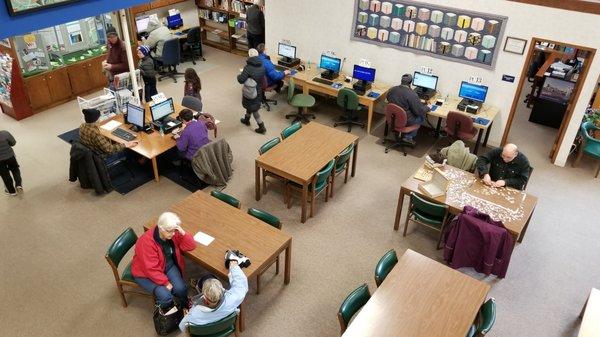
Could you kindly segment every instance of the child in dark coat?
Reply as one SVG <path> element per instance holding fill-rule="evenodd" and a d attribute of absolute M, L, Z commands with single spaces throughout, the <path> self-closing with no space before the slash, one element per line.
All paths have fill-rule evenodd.
<path fill-rule="evenodd" d="M 156 78 L 157 73 L 154 67 L 154 62 L 150 55 L 150 49 L 147 45 L 142 45 L 138 47 L 138 56 L 140 57 L 140 61 L 138 67 L 144 82 L 144 86 L 145 100 L 147 102 L 151 101 L 151 97 L 158 94 L 156 86 L 157 81 Z"/>

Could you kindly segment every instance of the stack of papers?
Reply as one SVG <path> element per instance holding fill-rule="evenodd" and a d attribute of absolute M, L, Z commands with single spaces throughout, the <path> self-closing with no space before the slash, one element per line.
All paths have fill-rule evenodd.
<path fill-rule="evenodd" d="M 117 121 L 112 120 L 101 126 L 101 128 L 105 129 L 106 130 L 111 131 L 115 129 L 121 125 L 123 123 L 121 123 Z"/>
<path fill-rule="evenodd" d="M 207 246 L 214 241 L 214 237 L 211 236 L 205 233 L 199 231 L 199 232 L 194 235 L 194 240 L 199 243 L 205 246 Z"/>

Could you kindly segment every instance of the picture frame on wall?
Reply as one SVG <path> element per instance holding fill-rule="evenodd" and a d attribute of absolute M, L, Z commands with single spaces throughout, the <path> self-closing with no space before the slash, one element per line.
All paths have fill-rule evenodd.
<path fill-rule="evenodd" d="M 11 16 L 19 15 L 33 12 L 49 8 L 68 4 L 81 1 L 82 0 L 56 0 L 34 1 L 12 0 L 5 0 L 6 4 L 8 8 L 8 11 Z"/>
<path fill-rule="evenodd" d="M 527 44 L 527 40 L 514 37 L 507 37 L 505 43 L 503 51 L 521 55 L 523 55 Z"/>

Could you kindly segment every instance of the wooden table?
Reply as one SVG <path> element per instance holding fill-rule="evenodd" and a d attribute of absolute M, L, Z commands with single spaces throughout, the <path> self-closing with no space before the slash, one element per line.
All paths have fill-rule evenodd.
<path fill-rule="evenodd" d="M 131 132 L 137 135 L 135 141 L 139 142 L 137 146 L 129 149 L 150 160 L 152 164 L 155 179 L 158 183 L 160 179 L 157 164 L 157 157 L 161 154 L 176 146 L 176 141 L 173 139 L 171 134 L 161 136 L 157 130 L 152 133 L 147 135 L 145 132 Z M 125 143 L 126 141 L 118 137 L 114 136 L 111 132 L 100 127 L 101 134 L 110 139 L 118 143 Z M 147 103 L 145 106 L 145 118 L 147 124 L 152 122 L 151 112 Z M 103 122 L 102 125 L 112 120 L 124 123 L 124 116 L 120 114 Z M 174 119 L 183 108 L 180 104 L 174 104 L 175 112 L 170 116 Z M 119 127 L 128 130 L 128 126 L 124 124 Z"/>
<path fill-rule="evenodd" d="M 474 122 L 473 126 L 479 130 L 475 146 L 474 153 L 477 154 L 484 131 L 485 135 L 483 143 L 483 147 L 487 146 L 487 144 L 494 118 L 498 115 L 500 111 L 497 107 L 486 104 L 483 104 L 477 114 L 471 114 L 458 110 L 457 106 L 462 99 L 458 97 L 447 97 L 443 105 L 437 107 L 435 111 L 431 111 L 427 113 L 428 116 L 437 117 L 436 132 L 436 136 L 439 136 L 441 127 L 441 121 L 447 118 L 448 114 L 450 111 L 462 113 L 470 117 L 481 117 L 490 121 L 486 124 L 481 124 Z M 441 97 L 438 94 L 431 99 L 427 104 L 435 104 L 436 100 Z"/>
<path fill-rule="evenodd" d="M 418 253 L 408 249 L 348 327 L 343 337 L 389 337 L 393 336 L 410 337 L 465 337 L 487 295 L 490 288 L 488 284 L 461 273 Z"/>
<path fill-rule="evenodd" d="M 292 237 L 285 233 L 249 215 L 244 211 L 232 206 L 199 190 L 181 201 L 174 204 L 167 210 L 175 213 L 181 218 L 183 229 L 193 235 L 200 231 L 216 238 L 208 247 L 198 243 L 196 250 L 183 253 L 188 257 L 220 278 L 227 280 L 229 271 L 224 267 L 224 258 L 226 250 L 231 249 L 239 250 L 251 260 L 251 265 L 243 270 L 249 280 L 254 277 L 262 270 L 270 264 L 281 252 L 285 251 L 284 285 L 290 283 Z M 156 225 L 158 217 L 154 217 L 143 226 L 146 230 Z M 240 312 L 241 329 L 243 329 L 244 316 Z"/>
<path fill-rule="evenodd" d="M 320 83 L 313 81 L 313 78 L 320 77 L 320 70 L 314 67 L 309 70 L 305 70 L 294 75 L 295 83 L 303 88 L 303 93 L 308 94 L 311 92 L 315 92 L 330 96 L 337 97 L 339 89 L 334 88 L 330 85 Z M 367 133 L 370 133 L 373 115 L 375 106 L 382 100 L 384 100 L 391 86 L 387 84 L 377 81 L 372 84 L 372 88 L 363 95 L 359 95 L 359 103 L 367 107 L 368 108 L 367 129 Z M 343 87 L 351 89 L 354 82 L 347 83 L 344 80 L 346 74 L 340 72 L 340 76 L 333 82 L 338 82 L 343 84 Z M 366 96 L 372 91 L 378 93 L 379 97 L 373 98 Z"/>
<path fill-rule="evenodd" d="M 355 146 L 352 161 L 351 176 L 355 175 L 359 138 L 353 134 L 335 129 L 315 122 L 310 122 L 286 139 L 255 160 L 255 197 L 258 202 L 261 197 L 261 168 L 278 175 L 303 186 L 301 200 L 302 207 L 301 220 L 303 224 L 306 220 L 306 212 L 308 192 L 308 186 L 315 182 L 313 178 L 326 164 L 337 156 L 346 148 L 354 142 Z"/>
<path fill-rule="evenodd" d="M 579 332 L 578 337 L 600 337 L 600 290 L 593 288 L 592 289 L 580 315 L 583 318 Z"/>
<path fill-rule="evenodd" d="M 431 201 L 449 206 L 449 211 L 453 214 L 461 213 L 465 205 L 470 205 L 482 211 L 486 208 L 497 209 L 497 213 L 487 212 L 493 219 L 502 221 L 505 226 L 518 242 L 522 242 L 537 203 L 537 197 L 527 193 L 509 188 L 495 188 L 487 187 L 482 181 L 473 174 L 448 165 L 444 172 L 450 177 L 447 194 L 436 198 L 431 198 L 425 195 L 419 190 L 418 185 L 421 181 L 414 178 L 414 174 L 405 181 L 401 186 L 394 225 L 394 230 L 398 230 L 400 221 L 404 198 L 414 192 Z M 497 194 L 488 195 L 474 192 L 478 190 L 483 190 Z"/>

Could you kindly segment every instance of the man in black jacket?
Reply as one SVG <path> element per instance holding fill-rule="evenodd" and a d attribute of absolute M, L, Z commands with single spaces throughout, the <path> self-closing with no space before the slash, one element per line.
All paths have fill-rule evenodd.
<path fill-rule="evenodd" d="M 409 126 L 417 124 L 422 124 L 425 120 L 426 113 L 430 111 L 430 107 L 422 103 L 417 95 L 410 86 L 413 80 L 412 75 L 408 74 L 402 75 L 401 85 L 393 87 L 388 93 L 386 98 L 388 102 L 399 106 L 407 113 L 407 121 L 406 125 Z M 415 141 L 412 139 L 417 135 L 418 129 L 412 132 L 404 134 L 402 141 L 414 145 Z"/>
<path fill-rule="evenodd" d="M 257 48 L 258 45 L 265 42 L 264 36 L 265 32 L 265 27 L 264 14 L 259 6 L 262 4 L 262 0 L 254 0 L 254 4 L 248 8 L 246 13 L 247 31 L 247 36 L 249 48 Z"/>
<path fill-rule="evenodd" d="M 509 143 L 502 148 L 496 148 L 479 157 L 476 163 L 477 170 L 484 183 L 489 186 L 498 187 L 508 186 L 517 189 L 522 190 L 528 181 L 531 169 L 528 159 L 523 154 L 519 152 L 517 146 Z"/>
<path fill-rule="evenodd" d="M 266 129 L 258 111 L 261 107 L 263 94 L 261 84 L 265 75 L 265 71 L 257 49 L 250 49 L 246 65 L 241 73 L 237 77 L 238 82 L 244 85 L 242 100 L 242 104 L 246 111 L 245 116 L 240 120 L 242 124 L 250 126 L 250 116 L 253 115 L 259 127 L 254 131 L 263 135 L 266 131 Z"/>

